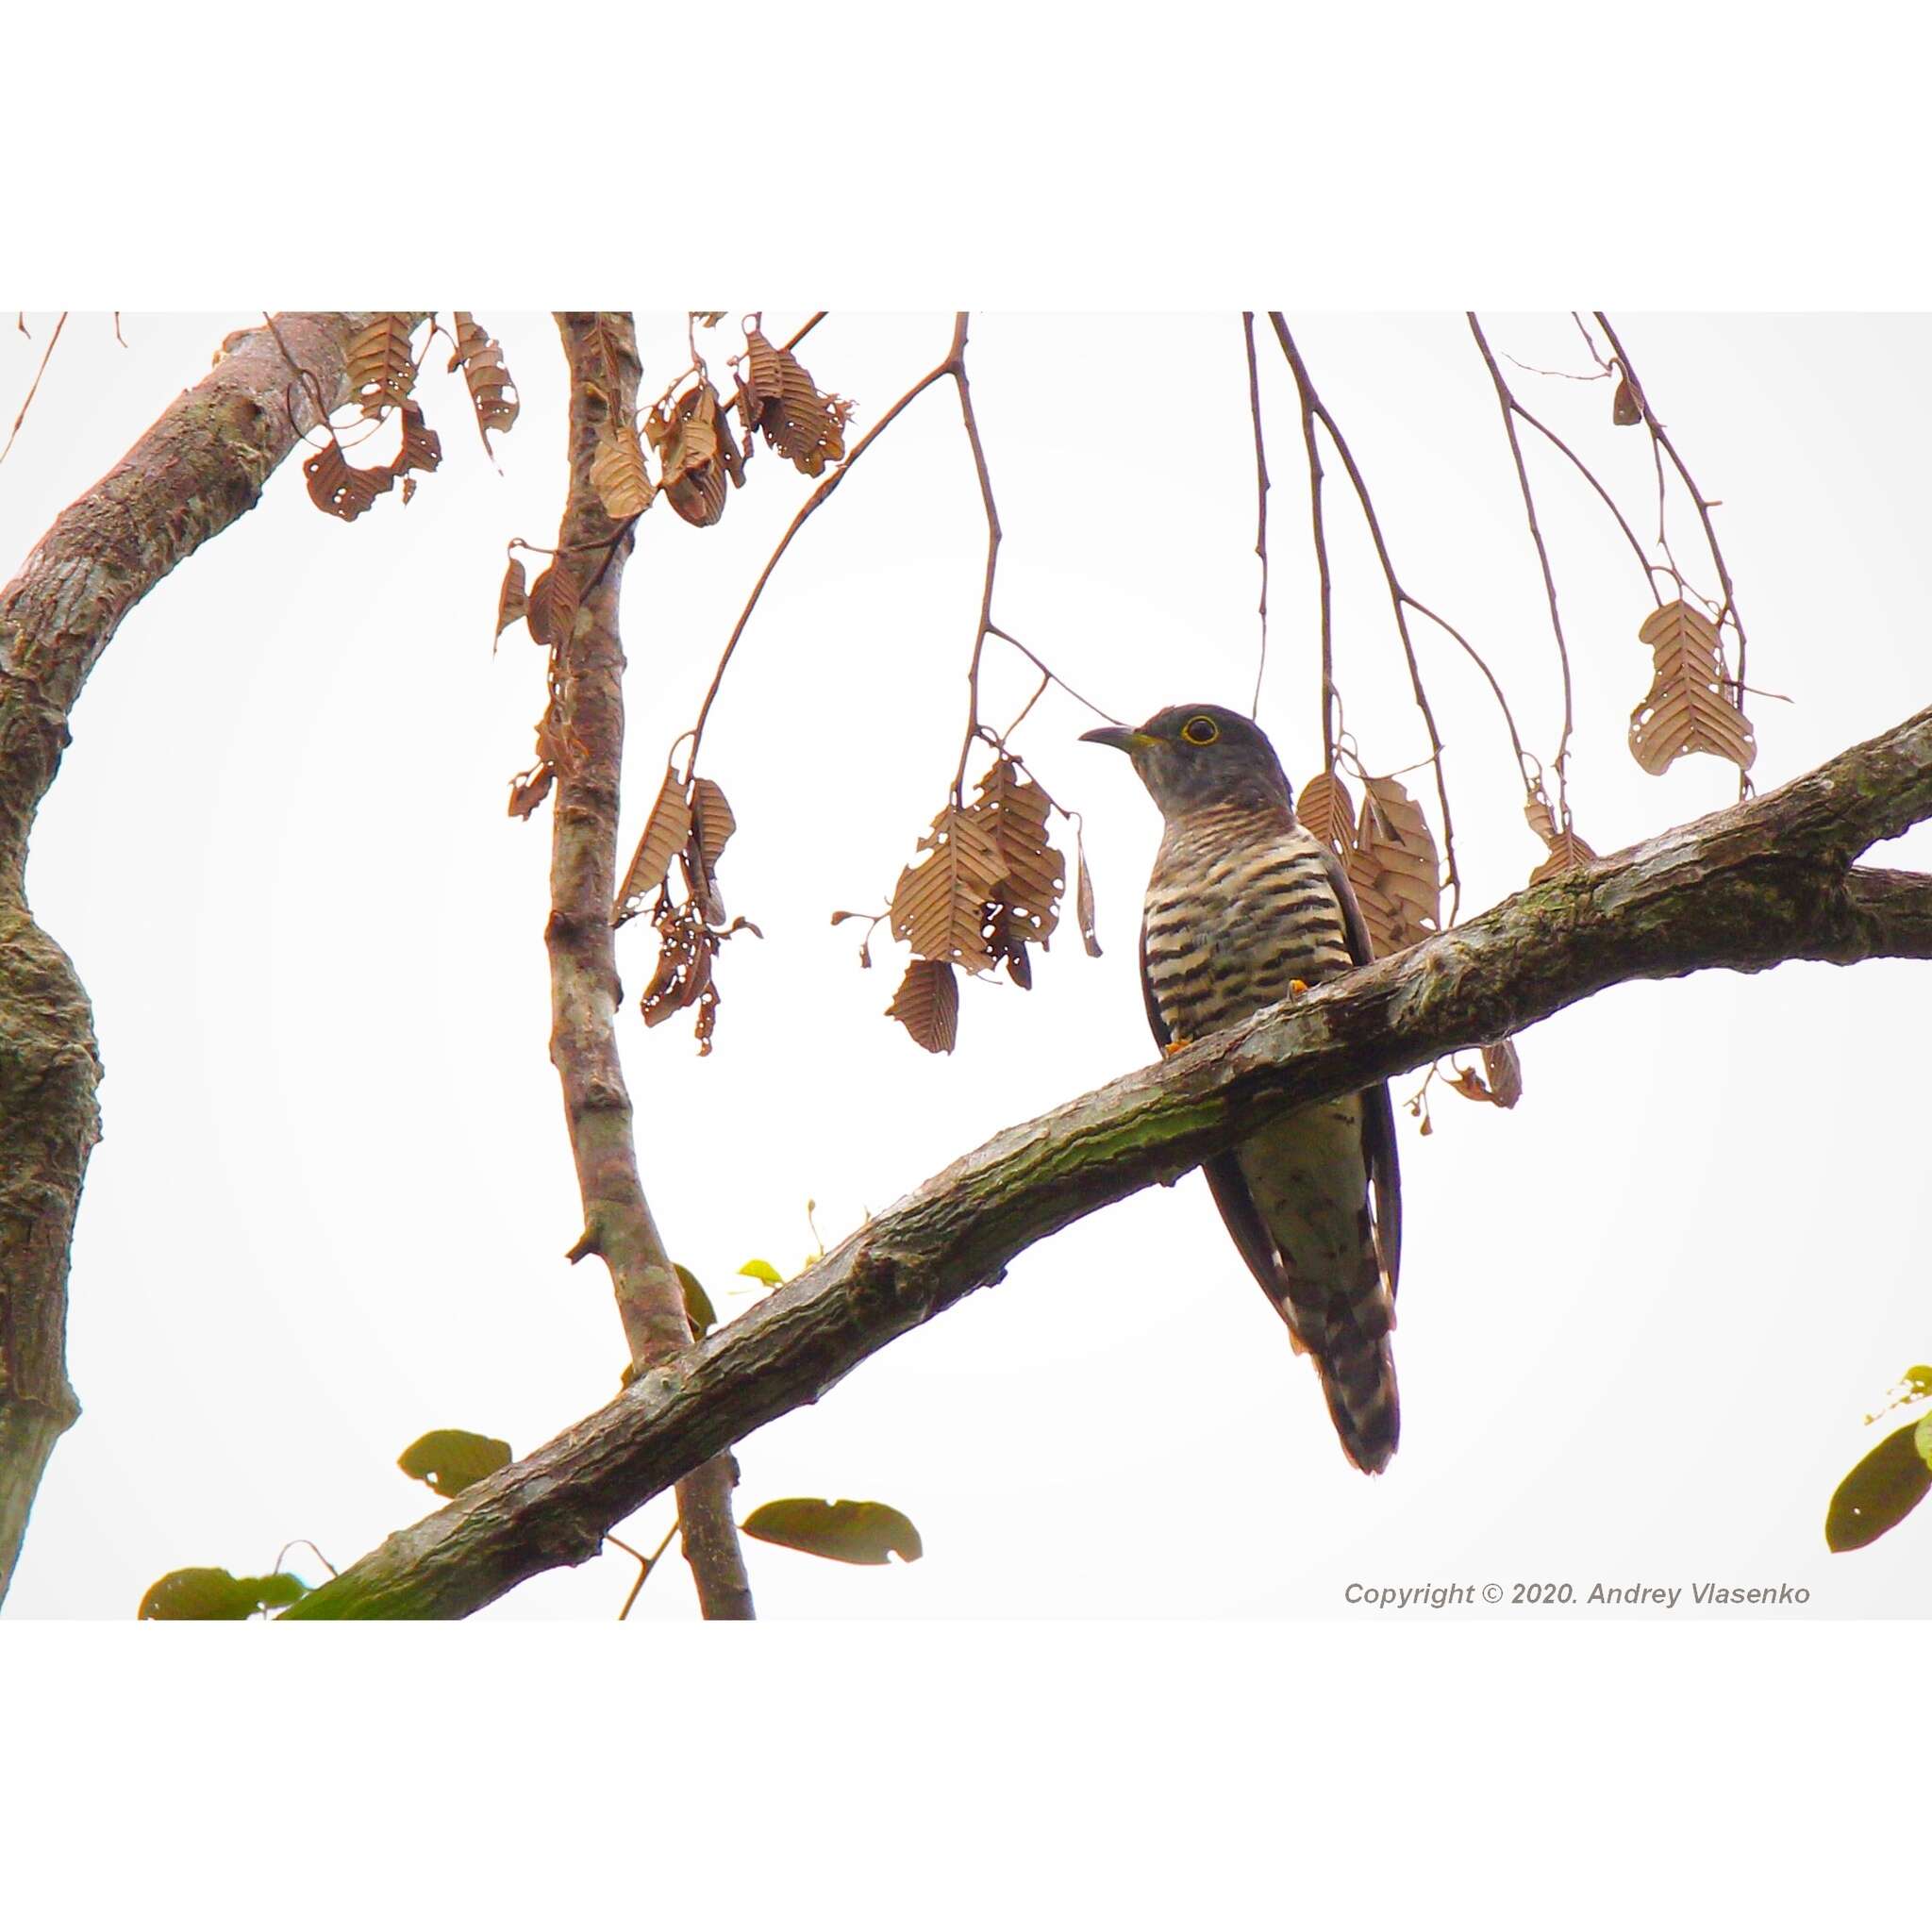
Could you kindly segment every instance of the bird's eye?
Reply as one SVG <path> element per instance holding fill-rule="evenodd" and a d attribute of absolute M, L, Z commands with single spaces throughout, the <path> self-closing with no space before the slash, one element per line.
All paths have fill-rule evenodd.
<path fill-rule="evenodd" d="M 1205 746 L 1214 743 L 1220 736 L 1219 728 L 1214 720 L 1205 715 L 1200 715 L 1191 719 L 1183 725 L 1181 735 L 1189 743 L 1197 746 Z"/>

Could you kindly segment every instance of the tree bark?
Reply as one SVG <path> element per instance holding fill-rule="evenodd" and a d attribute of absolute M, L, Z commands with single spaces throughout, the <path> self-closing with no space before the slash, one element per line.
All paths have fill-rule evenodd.
<path fill-rule="evenodd" d="M 571 375 L 569 490 L 553 569 L 570 574 L 582 590 L 571 634 L 551 658 L 552 701 L 544 736 L 557 767 L 548 947 L 552 984 L 551 1058 L 559 1074 L 585 1226 L 571 1258 L 600 1255 L 608 1270 L 633 1367 L 640 1374 L 687 1349 L 691 1340 L 681 1287 L 640 1182 L 631 1105 L 618 1049 L 614 1019 L 621 997 L 610 923 L 616 878 L 620 781 L 625 719 L 619 605 L 623 570 L 632 546 L 632 525 L 609 517 L 590 476 L 608 424 L 634 419 L 640 371 L 634 325 L 625 313 L 584 312 L 558 316 Z M 683 1544 L 706 1618 L 750 1618 L 754 1609 L 731 1507 L 736 1467 L 726 1449 L 677 1485 Z"/>
<path fill-rule="evenodd" d="M 0 595 L 0 1600 L 5 1600 L 36 1492 L 58 1439 L 80 1413 L 65 1367 L 69 1249 L 89 1152 L 100 1136 L 96 1091 L 103 1074 L 85 990 L 67 954 L 32 920 L 24 875 L 31 826 L 69 740 L 68 720 L 87 678 L 128 610 L 175 566 L 255 506 L 267 477 L 317 419 L 283 349 L 310 373 L 329 408 L 345 401 L 346 349 L 369 313 L 282 315 L 279 341 L 267 326 L 232 335 L 213 372 L 173 402 L 118 465 L 61 514 Z"/>
<path fill-rule="evenodd" d="M 1000 1274 L 1024 1248 L 1108 1202 L 1180 1174 L 1285 1113 L 1522 1029 L 1614 983 L 1721 968 L 1756 973 L 1791 958 L 1848 963 L 1874 957 L 1932 958 L 1932 877 L 1852 866 L 1857 854 L 1932 815 L 1932 709 L 1778 790 L 1529 889 L 1479 918 L 1343 977 L 995 1138 L 870 1222 L 815 1266 L 678 1357 L 640 1376 L 615 1402 L 386 1543 L 284 1614 L 296 1617 L 440 1617 L 466 1615 L 542 1569 L 592 1557 L 606 1529 L 752 1429 L 822 1395 L 857 1363 Z"/>

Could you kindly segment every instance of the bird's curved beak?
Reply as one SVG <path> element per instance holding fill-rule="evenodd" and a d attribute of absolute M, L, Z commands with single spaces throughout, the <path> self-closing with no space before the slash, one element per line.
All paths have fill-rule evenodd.
<path fill-rule="evenodd" d="M 1137 729 L 1116 726 L 1106 726 L 1081 733 L 1081 741 L 1102 744 L 1129 754 L 1158 741 L 1152 736 Z"/>

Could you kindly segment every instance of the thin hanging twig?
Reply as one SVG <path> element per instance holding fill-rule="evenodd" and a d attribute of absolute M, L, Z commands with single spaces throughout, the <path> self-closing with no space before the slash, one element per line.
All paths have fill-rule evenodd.
<path fill-rule="evenodd" d="M 0 462 L 4 462 L 11 448 L 34 399 L 65 324 L 68 312 L 63 311 L 59 316 L 41 360 L 29 390 L 15 418 L 5 447 L 0 449 Z M 26 334 L 22 318 L 21 332 Z"/>
<path fill-rule="evenodd" d="M 1260 561 L 1259 619 L 1259 652 L 1250 717 L 1257 717 L 1262 681 L 1265 675 L 1268 652 L 1268 611 L 1269 558 L 1267 543 L 1267 516 L 1270 481 L 1267 471 L 1258 383 L 1258 370 L 1255 341 L 1253 311 L 1243 311 L 1242 321 L 1257 470 L 1257 523 L 1256 552 Z"/>

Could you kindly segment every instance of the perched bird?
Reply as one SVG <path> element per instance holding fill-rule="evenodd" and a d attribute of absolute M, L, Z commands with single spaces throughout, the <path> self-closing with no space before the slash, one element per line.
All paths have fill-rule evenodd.
<path fill-rule="evenodd" d="M 1269 740 L 1248 718 L 1216 706 L 1170 707 L 1138 728 L 1093 729 L 1084 739 L 1125 751 L 1166 821 L 1144 902 L 1140 951 L 1145 1008 L 1157 1041 L 1169 1053 L 1372 958 L 1372 945 L 1345 873 L 1333 852 L 1296 822 L 1291 787 Z M 1211 1192 L 1243 1259 L 1287 1324 L 1296 1347 L 1313 1357 L 1344 1454 L 1364 1472 L 1383 1471 L 1398 1444 L 1398 1408 L 1391 1343 L 1400 1243 L 1400 1191 L 1392 1109 L 1385 1083 L 1357 1094 L 1301 1109 L 1204 1165 Z"/>

